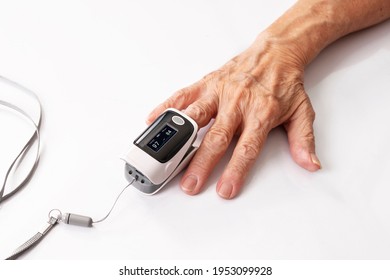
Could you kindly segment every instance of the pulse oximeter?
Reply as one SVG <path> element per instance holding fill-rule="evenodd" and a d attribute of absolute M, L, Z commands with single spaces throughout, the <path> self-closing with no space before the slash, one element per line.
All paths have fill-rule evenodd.
<path fill-rule="evenodd" d="M 182 170 L 189 162 L 195 153 L 198 147 L 194 145 L 198 130 L 198 126 L 195 121 L 178 110 L 170 108 L 163 113 L 134 141 L 124 159 L 125 163 L 125 177 L 129 182 L 133 182 L 133 186 L 143 193 L 148 194 L 155 194 Z"/>

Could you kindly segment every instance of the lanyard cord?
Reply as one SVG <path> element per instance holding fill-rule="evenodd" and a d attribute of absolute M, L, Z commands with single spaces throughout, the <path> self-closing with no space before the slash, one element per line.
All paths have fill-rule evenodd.
<path fill-rule="evenodd" d="M 27 184 L 34 174 L 39 162 L 41 144 L 40 129 L 42 118 L 42 105 L 37 95 L 33 92 L 20 84 L 13 81 L 0 75 L 0 80 L 18 89 L 31 96 L 39 105 L 39 114 L 37 122 L 24 110 L 18 106 L 10 102 L 0 99 L 0 105 L 26 118 L 34 127 L 34 132 L 27 142 L 12 162 L 7 171 L 0 189 L 0 204 L 13 196 Z M 16 249 L 7 259 L 8 260 L 16 259 L 37 245 L 51 230 L 58 222 L 86 227 L 90 227 L 94 224 L 103 222 L 109 217 L 119 199 L 124 192 L 134 181 L 138 180 L 138 177 L 133 177 L 132 181 L 126 185 L 118 195 L 107 214 L 102 218 L 98 220 L 94 220 L 90 217 L 69 213 L 62 214 L 60 210 L 54 209 L 49 212 L 49 220 L 44 230 L 38 232 L 31 238 Z M 6 186 L 11 174 L 15 173 L 18 167 L 23 161 L 28 152 L 33 146 L 36 141 L 37 144 L 34 162 L 28 173 L 19 184 L 11 191 L 5 193 Z"/>
<path fill-rule="evenodd" d="M 38 120 L 35 122 L 31 116 L 24 110 L 18 106 L 8 102 L 0 99 L 0 105 L 5 107 L 21 115 L 27 119 L 34 127 L 34 132 L 33 134 L 15 158 L 9 167 L 7 171 L 2 185 L 0 189 L 0 204 L 8 199 L 14 195 L 24 187 L 29 181 L 32 177 L 37 167 L 39 162 L 40 152 L 40 134 L 39 132 L 41 124 L 42 118 L 42 106 L 40 101 L 37 95 L 32 91 L 18 83 L 11 80 L 0 75 L 0 80 L 14 87 L 19 89 L 25 93 L 29 95 L 38 103 L 39 107 L 39 113 Z M 25 156 L 32 147 L 36 140 L 37 142 L 37 146 L 36 151 L 35 160 L 27 175 L 24 178 L 11 192 L 5 193 L 6 186 L 11 173 L 16 171 L 18 167 L 23 160 Z"/>

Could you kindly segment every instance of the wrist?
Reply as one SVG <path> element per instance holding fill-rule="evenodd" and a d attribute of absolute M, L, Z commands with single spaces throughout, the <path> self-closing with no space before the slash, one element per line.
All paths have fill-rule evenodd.
<path fill-rule="evenodd" d="M 272 45 L 276 46 L 295 58 L 298 64 L 304 67 L 312 61 L 318 54 L 323 49 L 331 43 L 347 33 L 346 27 L 343 23 L 341 13 L 337 13 L 336 5 L 332 4 L 333 1 L 298 1 L 298 3 L 291 8 L 263 32 L 258 36 L 253 45 L 254 47 L 259 46 L 267 42 Z"/>
<path fill-rule="evenodd" d="M 262 40 L 266 40 L 272 43 L 278 44 L 282 47 L 290 51 L 294 52 L 303 65 L 305 66 L 311 62 L 321 50 L 337 39 L 352 32 L 368 27 L 390 18 L 390 1 L 376 0 L 343 1 L 337 0 L 300 0 L 285 13 L 260 35 L 256 41 L 255 45 Z"/>

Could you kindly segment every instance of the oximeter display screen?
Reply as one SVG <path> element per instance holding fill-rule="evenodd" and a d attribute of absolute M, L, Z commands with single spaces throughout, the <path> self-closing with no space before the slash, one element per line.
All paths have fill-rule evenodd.
<path fill-rule="evenodd" d="M 174 129 L 168 125 L 165 125 L 152 139 L 147 145 L 150 148 L 155 152 L 158 152 L 177 132 L 178 131 Z"/>
<path fill-rule="evenodd" d="M 143 151 L 156 160 L 161 163 L 165 163 L 172 159 L 182 148 L 187 142 L 194 132 L 195 128 L 193 124 L 183 116 L 173 111 L 168 110 L 161 115 L 134 141 L 134 145 L 138 146 Z"/>

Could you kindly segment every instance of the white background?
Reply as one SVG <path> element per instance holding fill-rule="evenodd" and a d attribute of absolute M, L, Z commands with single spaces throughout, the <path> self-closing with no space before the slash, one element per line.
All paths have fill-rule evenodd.
<path fill-rule="evenodd" d="M 215 185 L 233 148 L 216 168 L 202 193 L 193 197 L 185 195 L 178 186 L 178 178 L 156 196 L 147 197 L 130 188 L 123 196 L 108 221 L 90 228 L 58 225 L 36 249 L 26 255 L 23 259 L 390 259 L 390 190 L 389 185 L 390 94 L 390 21 L 380 25 L 344 38 L 326 49 L 308 68 L 305 75 L 305 85 L 316 112 L 315 128 L 317 151 L 324 168 L 316 173 L 307 172 L 296 165 L 290 156 L 285 131 L 277 128 L 271 133 L 242 193 L 232 201 L 222 200 L 215 192 Z M 49 209 L 58 208 L 65 212 L 89 215 L 97 219 L 105 215 L 117 194 L 126 184 L 123 174 L 123 162 L 119 159 L 127 150 L 130 144 L 145 127 L 144 121 L 149 111 L 175 91 L 197 80 L 249 46 L 256 36 L 288 8 L 294 1 L 265 1 L 251 0 L 229 1 L 1 1 L 0 6 L 0 74 L 17 81 L 38 93 L 44 106 L 44 121 L 41 132 L 44 144 L 41 162 L 33 179 L 25 189 L 12 199 L 0 206 L 0 258 L 4 257 L 44 226 Z M 0 110 L 0 179 L 4 176 L 8 166 L 32 131 L 27 124 L 6 110 Z"/>

